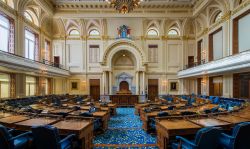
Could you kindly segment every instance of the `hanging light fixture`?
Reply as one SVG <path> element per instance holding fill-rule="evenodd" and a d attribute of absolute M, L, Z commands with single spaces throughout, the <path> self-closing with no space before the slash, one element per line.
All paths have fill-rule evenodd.
<path fill-rule="evenodd" d="M 115 8 L 118 12 L 119 10 L 119 13 L 121 13 L 125 14 L 130 12 L 135 8 L 139 6 L 140 2 L 144 1 L 142 0 L 106 0 L 107 2 L 111 4 L 111 6 Z"/>

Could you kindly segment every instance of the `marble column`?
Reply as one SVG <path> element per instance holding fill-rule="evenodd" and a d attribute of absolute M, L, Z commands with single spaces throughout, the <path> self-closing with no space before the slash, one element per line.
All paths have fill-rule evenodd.
<path fill-rule="evenodd" d="M 113 89 L 112 80 L 112 71 L 109 71 L 109 94 L 112 95 L 112 89 L 113 91 L 112 87 Z"/>
<path fill-rule="evenodd" d="M 142 90 L 144 96 L 145 93 L 145 71 L 143 71 L 142 74 Z"/>
<path fill-rule="evenodd" d="M 139 95 L 139 86 L 140 88 L 139 81 L 140 78 L 139 77 L 139 72 L 137 70 L 135 76 L 136 74 L 136 94 Z"/>

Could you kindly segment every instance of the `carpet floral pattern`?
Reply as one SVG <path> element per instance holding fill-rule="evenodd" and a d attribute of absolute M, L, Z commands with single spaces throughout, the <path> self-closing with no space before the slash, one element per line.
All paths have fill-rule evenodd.
<path fill-rule="evenodd" d="M 156 144 L 156 136 L 153 136 L 145 132 L 142 128 L 142 123 L 139 116 L 135 115 L 134 112 L 134 108 L 117 108 L 117 115 L 110 118 L 108 125 L 108 129 L 106 132 L 95 137 L 94 142 L 95 149 L 111 149 L 115 148 L 124 149 L 130 148 L 128 149 L 157 149 Z"/>

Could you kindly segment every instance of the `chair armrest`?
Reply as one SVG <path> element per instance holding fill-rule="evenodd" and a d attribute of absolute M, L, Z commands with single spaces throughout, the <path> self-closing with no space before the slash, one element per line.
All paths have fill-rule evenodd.
<path fill-rule="evenodd" d="M 235 139 L 235 138 L 231 136 L 224 133 L 221 133 L 221 135 L 224 139 L 228 139 L 232 140 Z"/>
<path fill-rule="evenodd" d="M 12 133 L 16 130 L 12 129 L 9 129 L 8 132 L 10 133 Z"/>
<path fill-rule="evenodd" d="M 27 133 L 23 133 L 17 136 L 11 138 L 11 140 L 15 140 L 19 138 L 27 136 L 33 134 L 30 132 L 25 132 Z"/>
<path fill-rule="evenodd" d="M 73 140 L 73 138 L 77 135 L 73 134 L 71 134 L 61 140 L 60 140 L 59 144 L 60 142 L 60 144 L 68 140 Z"/>
<path fill-rule="evenodd" d="M 180 136 L 176 136 L 176 139 L 182 141 L 182 144 L 185 144 L 192 147 L 196 148 L 198 146 L 196 145 L 192 142 L 188 140 L 187 139 Z"/>

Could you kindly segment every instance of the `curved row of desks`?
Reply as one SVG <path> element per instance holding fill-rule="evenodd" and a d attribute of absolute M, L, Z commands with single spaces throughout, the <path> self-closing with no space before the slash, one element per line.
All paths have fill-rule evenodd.
<path fill-rule="evenodd" d="M 80 113 L 88 111 L 90 107 L 87 105 L 81 105 L 80 108 L 76 110 L 72 109 L 73 104 L 64 105 L 64 108 L 58 108 L 41 104 L 35 104 L 31 106 L 32 108 L 42 110 L 47 113 L 39 114 L 29 113 L 21 114 L 17 112 L 15 113 L 0 111 L 0 124 L 10 128 L 26 131 L 30 131 L 32 126 L 47 125 L 52 125 L 58 128 L 60 134 L 64 135 L 73 133 L 77 135 L 79 140 L 81 140 L 82 144 L 82 149 L 88 149 L 93 148 L 93 138 L 94 134 L 93 130 L 94 130 L 93 118 L 80 117 L 79 116 Z M 101 118 L 102 122 L 102 129 L 105 130 L 108 128 L 108 121 L 111 115 L 116 114 L 116 104 L 109 104 L 108 106 L 104 107 L 99 106 L 97 111 L 92 114 L 94 118 Z M 67 113 L 67 116 L 65 118 L 57 113 Z"/>
<path fill-rule="evenodd" d="M 211 109 L 217 106 L 216 104 L 212 104 L 208 102 L 204 104 L 196 104 L 195 106 L 185 107 L 185 104 L 181 103 L 174 104 L 176 108 L 173 110 L 167 110 L 170 105 L 158 103 L 153 103 L 135 104 L 135 114 L 140 115 L 140 117 L 143 122 L 143 126 L 142 126 L 145 131 L 149 131 L 149 122 L 152 118 L 156 119 L 156 124 L 157 144 L 160 149 L 164 149 L 168 148 L 169 142 L 171 139 L 175 139 L 175 135 L 176 136 L 194 135 L 200 129 L 204 127 L 220 127 L 226 130 L 230 130 L 234 125 L 239 123 L 244 122 L 250 121 L 250 106 L 247 104 L 240 108 L 230 112 L 226 111 L 227 110 L 217 113 L 213 113 L 207 114 L 201 113 L 206 109 Z M 196 112 L 198 114 L 189 116 L 184 116 L 179 113 L 186 111 Z M 159 112 L 164 111 L 169 112 L 170 116 L 164 117 L 157 117 Z M 151 106 L 158 108 L 149 112 L 144 111 L 147 108 Z"/>

